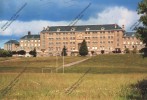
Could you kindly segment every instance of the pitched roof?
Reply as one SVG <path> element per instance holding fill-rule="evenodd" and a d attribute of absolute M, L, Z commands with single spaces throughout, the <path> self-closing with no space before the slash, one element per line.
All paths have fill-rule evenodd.
<path fill-rule="evenodd" d="M 89 31 L 101 30 L 105 29 L 103 30 L 122 30 L 122 28 L 116 24 L 107 24 L 105 25 L 84 25 L 70 26 L 54 26 L 48 27 L 50 28 L 42 31 L 40 32 L 53 31 L 58 31 L 56 30 L 60 29 L 60 31 L 71 31 L 72 27 L 73 29 L 74 27 L 75 31 L 86 31 L 87 28 Z"/>
<path fill-rule="evenodd" d="M 27 39 L 25 40 L 32 39 L 40 39 L 40 35 L 26 35 L 20 38 L 21 39 Z"/>
<path fill-rule="evenodd" d="M 5 43 L 6 44 L 18 44 L 20 43 L 16 40 L 10 40 Z"/>
<path fill-rule="evenodd" d="M 136 33 L 137 32 L 125 32 L 125 35 L 123 36 L 128 37 L 134 37 Z"/>

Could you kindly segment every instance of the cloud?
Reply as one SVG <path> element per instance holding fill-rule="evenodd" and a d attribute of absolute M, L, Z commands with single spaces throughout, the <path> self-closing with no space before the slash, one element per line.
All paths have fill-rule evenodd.
<path fill-rule="evenodd" d="M 28 31 L 30 31 L 33 33 L 31 34 L 36 34 L 40 33 L 41 30 L 42 32 L 43 27 L 50 26 L 52 26 L 59 25 L 57 26 L 61 25 L 65 25 L 69 24 L 65 21 L 52 22 L 52 21 L 37 20 L 35 21 L 24 22 L 22 21 L 14 21 L 5 31 L 1 30 L 0 35 L 15 35 L 17 36 L 22 35 L 20 36 L 27 34 Z M 0 24 L 1 28 L 6 22 L 7 24 L 7 21 L 2 21 Z"/>
<path fill-rule="evenodd" d="M 92 17 L 87 20 L 88 21 L 82 21 L 84 20 L 79 21 L 79 24 L 111 24 L 115 23 L 121 26 L 124 25 L 125 25 L 126 29 L 126 30 L 130 30 L 130 28 L 139 18 L 139 16 L 136 11 L 133 11 L 128 9 L 124 7 L 119 7 L 115 6 L 117 7 L 109 7 L 102 11 L 103 12 L 97 13 L 96 17 Z"/>
<path fill-rule="evenodd" d="M 78 20 L 80 21 L 76 24 L 82 25 L 87 24 L 113 24 L 115 23 L 121 26 L 124 25 L 125 25 L 127 31 L 139 18 L 139 16 L 138 16 L 136 11 L 133 11 L 128 9 L 124 7 L 119 7 L 115 6 L 117 7 L 109 7 L 100 12 L 97 13 L 95 17 L 91 17 L 87 20 Z M 44 28 L 42 27 L 51 26 L 67 25 L 71 22 L 67 21 L 53 21 L 41 20 L 37 20 L 25 22 L 16 20 L 4 31 L 2 31 L 1 30 L 0 35 L 17 35 L 15 36 L 21 35 L 21 36 L 26 34 L 29 30 L 30 31 L 34 34 L 38 34 Z M 5 20 L 0 23 L 0 26 L 4 25 L 7 21 Z"/>

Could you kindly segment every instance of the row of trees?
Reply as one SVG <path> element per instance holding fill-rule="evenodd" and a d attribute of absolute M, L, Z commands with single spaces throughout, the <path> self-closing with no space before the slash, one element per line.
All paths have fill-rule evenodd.
<path fill-rule="evenodd" d="M 25 55 L 26 53 L 26 51 L 22 50 L 18 51 L 12 51 L 12 54 Z M 37 55 L 36 49 L 35 47 L 34 50 L 32 50 L 28 53 L 34 57 L 38 56 Z"/>
<path fill-rule="evenodd" d="M 10 51 L 1 49 L 0 52 L 0 57 L 12 57 L 12 55 L 25 55 L 26 53 L 27 52 L 23 50 L 17 51 Z M 28 53 L 34 57 L 36 57 L 37 54 L 36 49 L 33 50 Z"/>
<path fill-rule="evenodd" d="M 1 48 L 0 53 L 0 57 L 12 57 L 12 52 L 10 51 L 2 50 Z"/>

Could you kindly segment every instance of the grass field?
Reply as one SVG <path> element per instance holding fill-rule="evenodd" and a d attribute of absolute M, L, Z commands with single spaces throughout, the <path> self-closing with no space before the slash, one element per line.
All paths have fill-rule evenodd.
<path fill-rule="evenodd" d="M 142 97 L 141 96 L 140 92 L 136 89 L 131 87 L 134 85 L 138 83 L 138 81 L 146 80 L 147 78 L 147 58 L 143 58 L 139 55 L 100 55 L 98 56 L 92 57 L 92 58 L 82 63 L 68 67 L 65 69 L 65 73 L 59 73 L 63 71 L 62 70 L 57 73 L 24 73 L 18 77 L 17 77 L 19 73 L 0 73 L 0 99 L 5 100 L 144 100 L 142 99 L 138 99 Z M 38 61 L 42 61 L 40 62 L 46 61 L 41 58 L 37 58 L 29 59 L 25 58 L 23 59 L 19 59 L 18 62 L 32 61 L 38 63 L 35 65 L 39 64 Z M 43 63 L 50 63 L 54 62 L 55 58 L 54 58 Z M 73 58 L 69 59 L 67 63 L 69 62 L 73 62 Z M 88 73 L 84 74 L 88 69 L 90 69 Z M 85 59 L 83 58 L 76 58 L 75 62 L 78 59 Z M 15 66 L 11 66 L 10 67 L 15 68 Z M 31 67 L 36 67 L 32 65 L 31 65 Z M 9 66 L 8 64 L 7 67 L 9 67 Z M 14 62 L 17 63 L 17 61 Z M 35 60 L 38 59 L 37 61 Z M 0 66 L 3 68 L 1 65 Z"/>
<path fill-rule="evenodd" d="M 27 71 L 30 72 L 41 72 L 41 69 L 45 67 L 46 69 L 46 67 L 52 69 L 59 67 L 61 67 L 63 63 L 63 59 L 60 55 L 60 57 L 45 57 L 29 58 L 23 58 L 25 57 L 15 58 L 16 57 L 12 58 L 0 58 L 0 72 L 19 72 L 25 67 L 27 67 Z M 64 63 L 66 64 L 81 60 L 86 58 L 88 57 L 65 57 L 64 60 L 65 62 Z"/>

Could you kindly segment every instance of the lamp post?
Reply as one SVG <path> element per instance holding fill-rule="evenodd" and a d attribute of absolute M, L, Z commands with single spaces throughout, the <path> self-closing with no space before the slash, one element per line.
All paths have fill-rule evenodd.
<path fill-rule="evenodd" d="M 64 72 L 64 49 L 63 51 L 63 74 Z"/>

